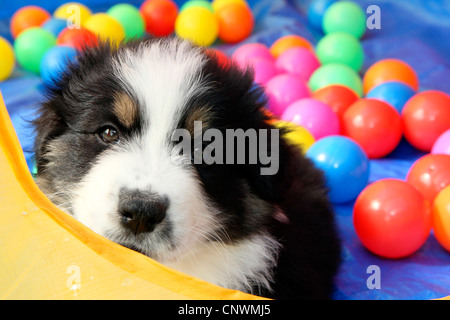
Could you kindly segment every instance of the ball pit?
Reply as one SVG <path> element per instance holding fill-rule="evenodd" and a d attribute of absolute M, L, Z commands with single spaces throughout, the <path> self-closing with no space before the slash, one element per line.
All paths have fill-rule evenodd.
<path fill-rule="evenodd" d="M 363 48 L 357 38 L 350 34 L 342 32 L 333 32 L 323 37 L 318 43 L 316 49 L 316 53 L 319 60 L 322 65 L 330 63 L 340 63 L 348 66 L 358 72 L 361 68 L 363 64 L 364 56 Z"/>
<path fill-rule="evenodd" d="M 42 58 L 48 50 L 56 44 L 56 40 L 53 34 L 39 27 L 32 27 L 22 32 L 16 39 L 14 43 L 14 50 L 17 61 L 25 70 L 39 74 L 40 70 L 40 65 Z"/>
<path fill-rule="evenodd" d="M 291 122 L 306 128 L 314 137 L 316 141 L 324 137 L 332 135 L 338 135 L 340 132 L 340 125 L 338 116 L 329 106 L 313 98 L 305 98 L 296 101 L 288 106 L 283 113 L 281 118 L 282 120 Z"/>
<path fill-rule="evenodd" d="M 167 36 L 173 33 L 175 28 L 175 22 L 177 18 L 178 12 L 178 7 L 174 1 L 170 0 L 146 0 L 140 7 L 140 11 L 144 19 L 147 32 L 154 36 L 159 37 Z"/>
<path fill-rule="evenodd" d="M 182 11 L 177 17 L 175 23 L 175 32 L 179 37 L 190 40 L 196 44 L 202 46 L 209 46 L 213 44 L 218 35 L 218 26 L 217 21 L 213 13 L 207 9 L 202 7 L 191 7 Z"/>
<path fill-rule="evenodd" d="M 294 47 L 299 47 L 306 48 L 312 51 L 314 51 L 314 49 L 312 45 L 309 41 L 302 37 L 297 35 L 287 35 L 281 37 L 274 42 L 270 47 L 270 52 L 274 58 L 276 58 L 285 51 Z"/>
<path fill-rule="evenodd" d="M 0 38 L 0 55 L 3 59 L 0 59 L 0 81 L 6 80 L 12 73 L 14 69 L 15 65 L 15 58 L 13 48 L 9 42 L 5 39 L 1 37 Z"/>
<path fill-rule="evenodd" d="M 78 50 L 82 50 L 85 47 L 93 46 L 97 44 L 97 39 L 95 34 L 89 30 L 84 28 L 74 29 L 65 28 L 58 36 L 57 41 L 57 45 L 71 46 Z"/>
<path fill-rule="evenodd" d="M 105 40 L 107 39 L 114 43 L 119 44 L 125 37 L 125 32 L 123 26 L 115 19 L 105 13 L 97 13 L 92 15 L 87 19 L 83 25 L 84 28 L 90 31 L 96 35 L 101 39 Z"/>
<path fill-rule="evenodd" d="M 287 50 L 280 54 L 276 60 L 276 66 L 279 72 L 283 72 L 296 74 L 303 78 L 306 81 L 308 81 L 312 74 L 316 69 L 320 67 L 320 63 L 314 53 L 307 49 L 302 47 L 295 47 Z"/>
<path fill-rule="evenodd" d="M 312 96 L 316 99 L 323 102 L 331 107 L 331 108 L 338 116 L 341 121 L 344 113 L 349 107 L 359 99 L 358 95 L 351 89 L 345 86 L 339 85 L 329 85 L 315 91 Z"/>
<path fill-rule="evenodd" d="M 450 155 L 450 129 L 448 129 L 448 130 L 441 134 L 438 139 L 437 139 L 433 145 L 431 152 L 433 154 L 445 154 Z"/>
<path fill-rule="evenodd" d="M 402 111 L 405 104 L 416 92 L 409 86 L 403 83 L 394 81 L 390 81 L 381 84 L 373 88 L 367 93 L 366 97 L 378 99 L 384 101 L 388 103 L 393 107 L 401 114 Z"/>
<path fill-rule="evenodd" d="M 412 185 L 423 194 L 426 199 L 432 203 L 432 202 L 440 191 L 450 184 L 450 155 L 436 154 L 437 155 L 427 154 L 414 162 L 407 174 L 406 181 Z"/>
<path fill-rule="evenodd" d="M 275 63 L 272 59 L 260 58 L 256 58 L 252 60 L 251 61 L 251 65 L 253 66 L 254 72 L 254 81 L 259 84 L 264 85 L 271 79 L 276 75 L 280 73 L 279 72 L 276 67 Z"/>
<path fill-rule="evenodd" d="M 400 115 L 389 105 L 381 100 L 364 98 L 357 101 L 348 108 L 344 114 L 342 120 L 342 133 L 359 143 L 371 159 L 380 158 L 389 154 L 397 147 L 401 140 L 402 136 L 402 123 Z"/>
<path fill-rule="evenodd" d="M 350 88 L 357 93 L 360 98 L 363 94 L 362 85 L 361 79 L 357 73 L 353 69 L 348 66 L 343 64 L 333 63 L 328 63 L 330 64 L 323 65 L 314 71 L 309 80 L 308 84 L 310 88 L 313 92 L 329 85 L 342 85 L 346 86 Z"/>
<path fill-rule="evenodd" d="M 353 220 L 356 233 L 361 242 L 367 249 L 375 254 L 386 258 L 390 258 L 394 259 L 406 257 L 420 249 L 428 237 L 430 233 L 432 221 L 430 207 L 429 203 L 418 190 L 408 183 L 404 181 L 396 179 L 381 179 L 365 188 L 358 197 L 355 203 L 353 213 Z"/>
<path fill-rule="evenodd" d="M 48 31 L 54 35 L 56 37 L 58 36 L 61 31 L 67 27 L 67 21 L 63 19 L 55 18 L 49 18 L 47 21 L 42 24 L 42 28 Z"/>
<path fill-rule="evenodd" d="M 236 3 L 241 4 L 245 4 L 247 3 L 243 0 L 213 0 L 211 4 L 215 12 L 219 11 L 220 9 L 228 5 L 229 4 Z"/>
<path fill-rule="evenodd" d="M 433 203 L 432 214 L 432 224 L 435 238 L 436 238 L 443 248 L 450 252 L 450 186 L 448 186 L 439 192 Z"/>
<path fill-rule="evenodd" d="M 241 3 L 230 3 L 222 7 L 215 11 L 215 15 L 217 19 L 218 27 L 218 36 L 220 40 L 226 43 L 237 43 L 247 38 L 251 33 L 254 26 L 254 18 L 251 9 L 245 3 Z"/>
<path fill-rule="evenodd" d="M 85 5 L 81 3 L 75 2 L 68 2 L 60 6 L 54 11 L 53 16 L 56 18 L 65 20 L 69 19 L 71 24 L 75 24 L 79 23 L 78 27 L 83 26 L 84 22 L 90 17 L 92 13 L 90 9 Z M 76 20 L 79 18 L 79 21 Z"/>
<path fill-rule="evenodd" d="M 327 186 L 329 189 L 329 198 L 332 203 L 345 203 L 354 200 L 366 186 L 368 182 L 370 165 L 369 160 L 363 149 L 355 142 L 347 137 L 339 136 L 328 136 L 317 141 L 309 148 L 306 154 L 314 163 L 319 169 L 323 170 L 325 177 Z"/>
<path fill-rule="evenodd" d="M 434 90 L 429 90 L 418 93 L 407 101 L 402 111 L 402 115 L 405 137 L 409 143 L 418 149 L 427 152 L 431 151 L 434 144 L 441 134 L 450 128 L 450 96 L 443 92 Z"/>
<path fill-rule="evenodd" d="M 13 38 L 16 38 L 20 33 L 29 28 L 34 27 L 39 27 L 47 20 L 51 17 L 50 13 L 41 7 L 37 6 L 29 5 L 31 6 L 25 6 L 21 8 L 15 12 L 11 19 L 10 26 L 10 30 Z"/>
<path fill-rule="evenodd" d="M 240 67 L 244 68 L 254 59 L 258 58 L 262 58 L 270 60 L 274 60 L 272 56 L 269 49 L 263 44 L 257 43 L 248 43 L 240 46 L 232 53 L 232 58 Z"/>
<path fill-rule="evenodd" d="M 138 9 L 132 5 L 123 3 L 112 6 L 112 7 L 106 11 L 107 14 L 117 20 L 122 26 L 124 30 L 125 34 L 125 39 L 128 40 L 142 37 L 145 31 L 145 23 L 143 18 Z"/>
<path fill-rule="evenodd" d="M 317 29 L 322 29 L 323 19 L 323 17 L 328 8 L 338 0 L 314 0 L 309 5 L 307 14 L 308 22 L 311 26 Z"/>
<path fill-rule="evenodd" d="M 338 1 L 332 4 L 326 11 L 323 17 L 322 27 L 325 34 L 329 34 L 335 32 L 343 32 L 348 33 L 359 39 L 362 37 L 366 29 L 366 14 L 359 5 L 351 1 Z"/>
<path fill-rule="evenodd" d="M 396 81 L 404 83 L 408 85 L 415 91 L 417 91 L 419 87 L 419 82 L 418 77 L 414 69 L 410 65 L 403 61 L 398 59 L 385 59 L 377 62 L 369 67 L 365 74 L 363 78 L 363 83 L 364 93 L 366 94 L 373 88 L 385 82 Z"/>
<path fill-rule="evenodd" d="M 40 74 L 43 80 L 47 84 L 52 85 L 54 82 L 64 70 L 66 65 L 71 61 L 74 61 L 77 55 L 77 51 L 73 47 L 65 46 L 54 46 L 48 50 L 43 57 L 40 64 Z"/>
<path fill-rule="evenodd" d="M 187 1 L 181 6 L 179 10 L 180 12 L 190 7 L 200 6 L 205 8 L 212 12 L 214 12 L 214 10 L 211 3 L 207 0 L 190 0 L 188 1 Z"/>
<path fill-rule="evenodd" d="M 287 133 L 284 134 L 284 137 L 292 144 L 300 148 L 301 152 L 305 154 L 312 145 L 314 144 L 315 140 L 314 136 L 310 132 L 310 131 L 305 128 L 301 126 L 296 125 L 291 122 L 277 120 L 274 124 L 276 128 L 287 130 Z"/>

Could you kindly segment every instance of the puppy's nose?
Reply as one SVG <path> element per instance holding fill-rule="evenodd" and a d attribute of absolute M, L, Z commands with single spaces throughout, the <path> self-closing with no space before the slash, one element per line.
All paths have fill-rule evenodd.
<path fill-rule="evenodd" d="M 138 191 L 127 191 L 121 190 L 119 197 L 119 212 L 122 224 L 131 231 L 136 234 L 153 231 L 156 226 L 165 218 L 167 209 L 169 204 L 167 197 L 163 197 L 154 193 Z"/>

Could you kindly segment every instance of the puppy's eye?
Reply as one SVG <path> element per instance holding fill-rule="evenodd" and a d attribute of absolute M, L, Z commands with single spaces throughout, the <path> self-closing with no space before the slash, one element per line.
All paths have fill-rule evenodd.
<path fill-rule="evenodd" d="M 119 140 L 119 134 L 117 130 L 115 128 L 111 127 L 108 126 L 101 129 L 99 133 L 100 138 L 106 143 L 111 143 L 118 142 Z"/>

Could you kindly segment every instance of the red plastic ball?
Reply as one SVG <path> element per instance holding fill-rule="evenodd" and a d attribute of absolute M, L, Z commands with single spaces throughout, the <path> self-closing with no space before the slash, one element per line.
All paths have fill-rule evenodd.
<path fill-rule="evenodd" d="M 440 191 L 450 184 L 450 155 L 438 154 L 428 154 L 418 159 L 411 167 L 407 175 L 406 180 L 423 194 L 426 199 L 432 202 Z"/>
<path fill-rule="evenodd" d="M 77 28 L 72 29 L 66 28 L 59 33 L 57 40 L 57 44 L 64 46 L 69 46 L 73 47 L 78 50 L 82 50 L 83 48 L 97 45 L 98 41 L 95 34 L 89 30 L 82 28 L 77 29 Z"/>
<path fill-rule="evenodd" d="M 23 31 L 28 28 L 41 26 L 43 23 L 51 17 L 50 13 L 38 6 L 29 5 L 31 6 L 26 6 L 21 8 L 15 12 L 11 19 L 10 26 L 10 31 L 14 39 Z"/>
<path fill-rule="evenodd" d="M 404 128 L 404 134 L 407 141 L 417 149 L 427 152 L 431 151 L 433 145 L 442 133 L 450 128 L 450 96 L 443 92 L 434 90 L 430 90 L 416 94 L 407 101 L 402 111 L 402 115 Z"/>
<path fill-rule="evenodd" d="M 314 98 L 330 106 L 340 119 L 342 119 L 343 115 L 348 108 L 359 99 L 358 95 L 351 89 L 345 86 L 339 85 L 330 85 L 317 90 L 313 94 L 313 98 Z"/>
<path fill-rule="evenodd" d="M 364 246 L 371 252 L 383 257 L 390 258 L 400 258 L 408 256 L 415 252 L 424 244 L 430 233 L 432 224 L 432 220 L 430 204 L 418 190 L 408 183 L 404 181 L 396 179 L 383 179 L 371 184 L 362 191 L 355 202 L 353 214 L 353 221 L 355 230 L 358 237 Z"/>
<path fill-rule="evenodd" d="M 175 27 L 175 23 L 178 13 L 178 8 L 175 2 L 171 0 L 147 0 L 141 5 L 140 10 L 145 22 L 146 27 L 146 31 L 155 36 L 160 37 L 167 36 L 173 33 Z"/>
<path fill-rule="evenodd" d="M 218 10 L 215 14 L 218 22 L 219 29 L 218 38 L 226 43 L 236 43 L 242 41 L 250 35 L 254 26 L 254 21 L 253 14 L 249 6 L 244 3 L 229 3 Z"/>
<path fill-rule="evenodd" d="M 350 106 L 344 114 L 342 120 L 342 134 L 351 138 L 360 144 L 367 154 L 369 158 L 373 159 L 383 157 L 389 154 L 397 147 L 401 140 L 402 136 L 402 123 L 401 118 L 397 111 L 391 106 L 385 102 L 375 99 L 365 98 L 359 100 Z"/>

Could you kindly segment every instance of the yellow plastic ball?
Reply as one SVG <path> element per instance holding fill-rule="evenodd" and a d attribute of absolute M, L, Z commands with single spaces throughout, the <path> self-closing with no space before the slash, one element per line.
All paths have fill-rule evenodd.
<path fill-rule="evenodd" d="M 116 20 L 110 16 L 105 13 L 98 13 L 92 15 L 86 20 L 83 27 L 89 30 L 95 34 L 101 39 L 108 39 L 112 42 L 118 43 L 122 41 L 125 37 L 125 33 L 124 29 L 120 23 Z"/>
<path fill-rule="evenodd" d="M 287 129 L 290 131 L 283 136 L 292 144 L 299 147 L 304 154 L 308 150 L 315 141 L 315 139 L 311 133 L 305 128 L 289 122 L 279 120 L 274 123 L 275 127 L 282 129 Z"/>
<path fill-rule="evenodd" d="M 182 38 L 191 40 L 194 43 L 201 46 L 209 46 L 214 43 L 218 35 L 218 24 L 215 15 L 209 10 L 203 7 L 196 7 L 198 6 L 188 8 L 179 13 L 175 23 L 175 31 L 178 36 Z"/>
<path fill-rule="evenodd" d="M 2 81 L 8 78 L 12 73 L 14 69 L 15 65 L 14 51 L 10 43 L 5 39 L 1 37 L 0 38 L 0 81 Z"/>
<path fill-rule="evenodd" d="M 211 5 L 212 5 L 214 11 L 216 12 L 227 5 L 231 3 L 240 3 L 247 4 L 246 1 L 242 0 L 214 0 Z"/>
<path fill-rule="evenodd" d="M 68 19 L 70 23 L 75 24 L 79 24 L 79 26 L 83 26 L 84 23 L 92 14 L 91 10 L 83 4 L 75 2 L 70 2 L 62 5 L 57 8 L 53 14 L 54 17 L 60 19 Z"/>

